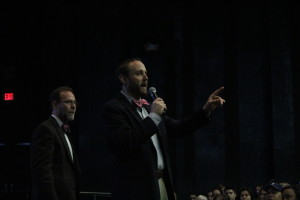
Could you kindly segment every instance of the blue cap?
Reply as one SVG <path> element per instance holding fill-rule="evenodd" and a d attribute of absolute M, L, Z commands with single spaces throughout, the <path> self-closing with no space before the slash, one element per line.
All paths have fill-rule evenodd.
<path fill-rule="evenodd" d="M 268 184 L 263 187 L 264 190 L 273 189 L 277 190 L 278 191 L 282 191 L 283 188 L 279 183 L 273 182 L 269 184 Z"/>

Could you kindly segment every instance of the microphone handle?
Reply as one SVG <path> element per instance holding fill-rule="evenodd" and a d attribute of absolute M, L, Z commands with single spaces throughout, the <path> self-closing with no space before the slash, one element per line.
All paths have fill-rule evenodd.
<path fill-rule="evenodd" d="M 152 92 L 151 95 L 152 99 L 154 100 L 158 98 L 157 94 L 155 93 L 157 92 Z M 166 113 L 166 110 L 165 108 L 162 114 L 163 117 Z"/>
<path fill-rule="evenodd" d="M 152 99 L 154 100 L 158 98 L 157 94 L 154 92 L 152 92 L 151 95 Z"/>

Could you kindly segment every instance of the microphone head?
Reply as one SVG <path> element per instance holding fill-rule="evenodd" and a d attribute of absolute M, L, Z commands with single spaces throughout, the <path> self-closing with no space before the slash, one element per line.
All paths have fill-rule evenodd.
<path fill-rule="evenodd" d="M 148 90 L 148 92 L 151 93 L 149 94 L 156 93 L 156 88 L 152 87 L 151 86 Z"/>
<path fill-rule="evenodd" d="M 148 92 L 154 101 L 157 97 L 156 92 L 156 88 L 152 87 L 151 86 L 148 90 Z"/>

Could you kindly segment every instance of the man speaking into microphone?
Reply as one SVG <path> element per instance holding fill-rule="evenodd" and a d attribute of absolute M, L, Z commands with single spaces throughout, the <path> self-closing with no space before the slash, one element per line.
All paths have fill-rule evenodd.
<path fill-rule="evenodd" d="M 187 136 L 193 133 L 201 127 L 209 123 L 211 112 L 226 101 L 217 95 L 225 88 L 223 86 L 211 94 L 202 109 L 196 111 L 182 121 L 171 118 L 167 116 L 167 106 L 162 98 L 158 97 L 153 88 L 149 91 L 153 98 L 153 102 L 149 103 L 144 99 L 148 94 L 148 82 L 147 69 L 141 60 L 137 58 L 134 58 L 123 61 L 117 69 L 117 75 L 122 85 L 120 93 L 113 99 L 107 102 L 103 108 L 103 117 L 107 131 L 106 136 L 115 159 L 116 167 L 112 191 L 112 200 L 175 200 L 176 198 L 173 186 L 170 165 L 170 159 L 167 141 L 167 137 Z"/>

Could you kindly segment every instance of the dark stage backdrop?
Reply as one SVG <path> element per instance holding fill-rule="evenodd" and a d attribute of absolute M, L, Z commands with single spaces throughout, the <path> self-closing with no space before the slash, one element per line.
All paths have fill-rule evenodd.
<path fill-rule="evenodd" d="M 0 187 L 2 192 L 30 190 L 29 151 L 30 134 L 34 127 L 50 115 L 48 96 L 51 90 L 60 85 L 68 85 L 74 88 L 80 103 L 76 118 L 72 125 L 78 154 L 82 171 L 81 181 L 82 191 L 110 192 L 113 171 L 112 160 L 108 146 L 103 137 L 105 132 L 100 115 L 103 104 L 121 90 L 114 70 L 122 60 L 133 57 L 142 58 L 148 70 L 150 86 L 156 87 L 160 96 L 164 98 L 168 106 L 168 114 L 179 119 L 202 107 L 209 94 L 221 86 L 226 86 L 222 95 L 227 103 L 214 113 L 212 123 L 198 131 L 191 138 L 169 140 L 170 144 L 175 185 L 179 200 L 188 198 L 189 193 L 205 194 L 220 183 L 237 187 L 244 185 L 252 187 L 258 184 L 263 184 L 272 178 L 293 183 L 300 179 L 299 136 L 299 73 L 297 69 L 300 63 L 299 50 L 299 8 L 295 0 L 286 1 L 280 0 L 271 4 L 267 1 L 253 2 L 231 2 L 211 1 L 204 3 L 186 3 L 179 1 L 168 4 L 154 1 L 146 3 L 141 3 L 111 1 L 106 3 L 99 1 L 88 1 L 81 3 L 52 1 L 38 2 L 23 2 L 18 5 L 9 5 L 1 6 L 1 27 L 0 93 L 16 91 L 16 101 L 10 102 L 1 100 L 0 111 L 2 115 L 0 143 Z"/>

